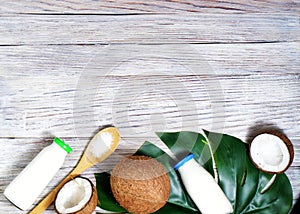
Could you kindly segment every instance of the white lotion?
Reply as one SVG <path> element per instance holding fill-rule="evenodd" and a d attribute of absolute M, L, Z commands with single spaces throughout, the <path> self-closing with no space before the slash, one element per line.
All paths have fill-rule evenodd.
<path fill-rule="evenodd" d="M 222 190 L 211 175 L 199 164 L 195 161 L 193 153 L 179 162 L 174 168 L 179 171 L 184 185 L 188 193 L 196 205 L 203 214 L 228 214 L 233 212 L 232 206 L 230 202 L 227 198 Z"/>
<path fill-rule="evenodd" d="M 53 143 L 42 150 L 5 189 L 4 194 L 8 200 L 9 200 L 18 207 L 23 210 L 28 210 L 35 201 L 63 164 L 66 155 L 72 151 L 70 147 L 61 140 L 59 138 L 55 138 Z"/>

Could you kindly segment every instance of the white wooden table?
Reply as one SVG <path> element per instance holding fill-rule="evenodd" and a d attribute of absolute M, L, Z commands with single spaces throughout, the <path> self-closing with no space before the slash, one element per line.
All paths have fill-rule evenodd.
<path fill-rule="evenodd" d="M 118 159 L 126 154 L 130 154 L 146 140 L 161 145 L 154 131 L 178 131 L 183 130 L 198 131 L 202 128 L 236 136 L 245 141 L 258 129 L 278 127 L 293 141 L 295 152 L 294 162 L 287 172 L 294 190 L 294 203 L 300 196 L 300 130 L 299 126 L 300 116 L 300 0 L 224 1 L 147 1 L 143 0 L 131 1 L 122 0 L 118 1 L 67 1 L 43 0 L 23 1 L 13 0 L 0 3 L 0 144 L 1 148 L 0 165 L 0 213 L 24 213 L 13 206 L 3 197 L 3 191 L 8 184 L 32 159 L 43 148 L 48 145 L 54 135 L 62 138 L 74 148 L 74 152 L 69 155 L 63 167 L 41 196 L 46 195 L 75 165 L 89 139 L 102 125 L 113 124 L 121 130 L 122 142 L 117 152 L 104 162 L 83 174 L 93 180 L 93 173 L 110 170 Z M 52 206 L 46 213 L 53 213 Z"/>

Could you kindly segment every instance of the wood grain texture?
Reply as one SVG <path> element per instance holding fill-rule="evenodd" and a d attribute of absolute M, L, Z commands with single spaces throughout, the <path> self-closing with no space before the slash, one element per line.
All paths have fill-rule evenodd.
<path fill-rule="evenodd" d="M 298 14 L 225 14 L 208 14 L 186 15 L 183 16 L 168 14 L 156 15 L 140 15 L 118 16 L 98 16 L 76 15 L 62 15 L 58 16 L 52 15 L 4 15 L 1 17 L 0 34 L 0 45 L 4 46 L 11 45 L 24 45 L 28 46 L 37 45 L 72 45 L 76 44 L 80 45 L 111 44 L 145 44 L 186 43 L 258 43 L 295 42 L 300 41 L 300 18 Z"/>
<path fill-rule="evenodd" d="M 50 131 L 60 136 L 69 137 L 89 137 L 96 127 L 106 124 L 114 124 L 125 131 L 122 136 L 135 135 L 139 132 L 148 134 L 159 129 L 193 129 L 198 127 L 203 128 L 222 130 L 223 126 L 227 131 L 245 135 L 248 126 L 260 122 L 267 121 L 277 124 L 284 123 L 284 127 L 292 136 L 300 133 L 295 125 L 300 118 L 300 112 L 294 110 L 300 107 L 298 102 L 299 96 L 299 78 L 292 74 L 269 74 L 261 72 L 243 75 L 218 75 L 213 73 L 209 75 L 204 74 L 184 75 L 185 70 L 181 68 L 182 75 L 170 76 L 174 70 L 169 70 L 169 75 L 163 75 L 168 72 L 167 67 L 162 73 L 160 65 L 151 71 L 159 75 L 145 76 L 140 68 L 140 74 L 128 76 L 112 76 L 123 68 L 121 67 L 107 76 L 93 72 L 85 72 L 69 76 L 67 72 L 62 74 L 47 72 L 34 77 L 29 74 L 18 75 L 14 76 L 7 72 L 1 86 L 2 90 L 7 92 L 2 95 L 2 114 L 0 132 L 5 133 L 1 136 L 30 137 L 41 136 L 44 131 Z M 215 117 L 223 123 L 214 124 Z M 124 70 L 128 70 L 128 65 L 124 65 Z M 159 121 L 159 115 L 165 116 Z M 168 68 L 173 69 L 181 66 Z"/>
<path fill-rule="evenodd" d="M 256 131 L 268 127 L 281 129 L 293 142 L 295 150 L 295 159 L 287 174 L 292 184 L 295 204 L 300 195 L 300 134 L 299 130 L 300 112 L 300 0 L 275 0 L 193 1 L 175 1 L 171 0 L 149 1 L 142 0 L 132 1 L 81 1 L 31 0 L 21 1 L 13 0 L 0 3 L 0 144 L 1 148 L 0 163 L 0 213 L 23 213 L 9 203 L 2 194 L 6 186 L 30 161 L 43 148 L 50 143 L 54 134 L 61 137 L 69 143 L 75 150 L 68 158 L 64 166 L 43 193 L 40 198 L 53 188 L 75 165 L 89 139 L 102 125 L 114 124 L 121 130 L 122 142 L 116 153 L 105 162 L 87 171 L 84 175 L 94 180 L 93 173 L 110 170 L 123 155 L 132 154 L 146 139 L 164 148 L 154 131 L 174 131 L 183 130 L 198 131 L 202 128 L 234 135 L 246 142 Z M 45 213 L 54 213 L 52 207 Z"/>
<path fill-rule="evenodd" d="M 151 13 L 172 13 L 176 12 L 178 13 L 182 12 L 221 13 L 258 13 L 256 12 L 265 13 L 281 13 L 285 12 L 289 13 L 293 12 L 294 13 L 299 12 L 299 0 L 262 0 L 258 1 L 254 0 L 233 0 L 235 1 L 203 0 L 199 1 L 195 0 L 188 0 L 184 1 L 178 0 L 163 0 L 155 1 L 137 0 L 133 1 L 123 0 L 113 1 L 109 0 L 99 1 L 88 0 L 83 2 L 76 0 L 68 1 L 46 0 L 21 1 L 15 0 L 7 2 L 2 2 L 0 9 L 0 13 L 37 13 L 41 14 L 54 13 L 54 14 L 67 13 L 84 14 L 82 13 L 103 14 L 116 14 Z"/>
<path fill-rule="evenodd" d="M 115 45 L 72 45 L 13 46 L 0 47 L 0 60 L 1 66 L 0 70 L 2 86 L 2 91 L 5 92 L 5 82 L 9 83 L 18 87 L 26 87 L 19 82 L 13 83 L 17 79 L 22 79 L 30 81 L 30 78 L 45 78 L 45 82 L 48 76 L 51 78 L 61 77 L 61 80 L 71 78 L 64 88 L 72 89 L 73 82 L 71 80 L 76 81 L 81 75 L 85 73 L 99 77 L 112 76 L 149 75 L 194 75 L 198 74 L 211 76 L 218 75 L 222 76 L 239 75 L 293 75 L 296 80 L 299 76 L 299 70 L 300 42 L 281 42 L 277 43 L 239 44 L 176 44 L 154 45 L 129 45 L 125 44 Z M 198 70 L 187 69 L 183 66 L 199 66 Z M 173 60 L 168 60 L 171 56 Z"/>

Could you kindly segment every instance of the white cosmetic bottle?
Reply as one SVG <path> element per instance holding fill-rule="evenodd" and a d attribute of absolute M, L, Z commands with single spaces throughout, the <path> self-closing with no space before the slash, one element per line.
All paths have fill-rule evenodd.
<path fill-rule="evenodd" d="M 7 187 L 4 192 L 5 197 L 19 208 L 23 210 L 29 209 L 60 168 L 63 165 L 66 155 L 72 151 L 70 147 L 58 138 L 54 138 L 53 143 L 42 150 L 23 170 Z"/>
<path fill-rule="evenodd" d="M 179 171 L 183 183 L 188 193 L 196 205 L 203 214 L 228 214 L 234 212 L 231 204 L 222 190 L 211 175 L 199 164 L 196 161 L 193 154 L 190 154 L 178 163 L 175 165 L 174 169 Z"/>

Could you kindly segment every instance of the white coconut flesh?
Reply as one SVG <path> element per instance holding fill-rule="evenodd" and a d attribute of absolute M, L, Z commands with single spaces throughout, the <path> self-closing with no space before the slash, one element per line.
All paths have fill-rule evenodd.
<path fill-rule="evenodd" d="M 92 186 L 90 182 L 86 179 L 80 178 L 75 178 L 64 185 L 58 193 L 56 198 L 55 205 L 56 208 L 59 213 L 72 213 L 80 210 L 85 207 L 85 206 L 89 201 L 92 195 Z"/>
<path fill-rule="evenodd" d="M 252 159 L 257 165 L 257 166 L 265 171 L 272 172 L 280 172 L 286 169 L 289 164 L 290 160 L 290 153 L 285 142 L 280 138 L 277 136 L 270 134 L 268 134 L 264 133 L 266 134 L 261 134 L 255 137 L 252 142 L 250 148 L 250 152 Z"/>

